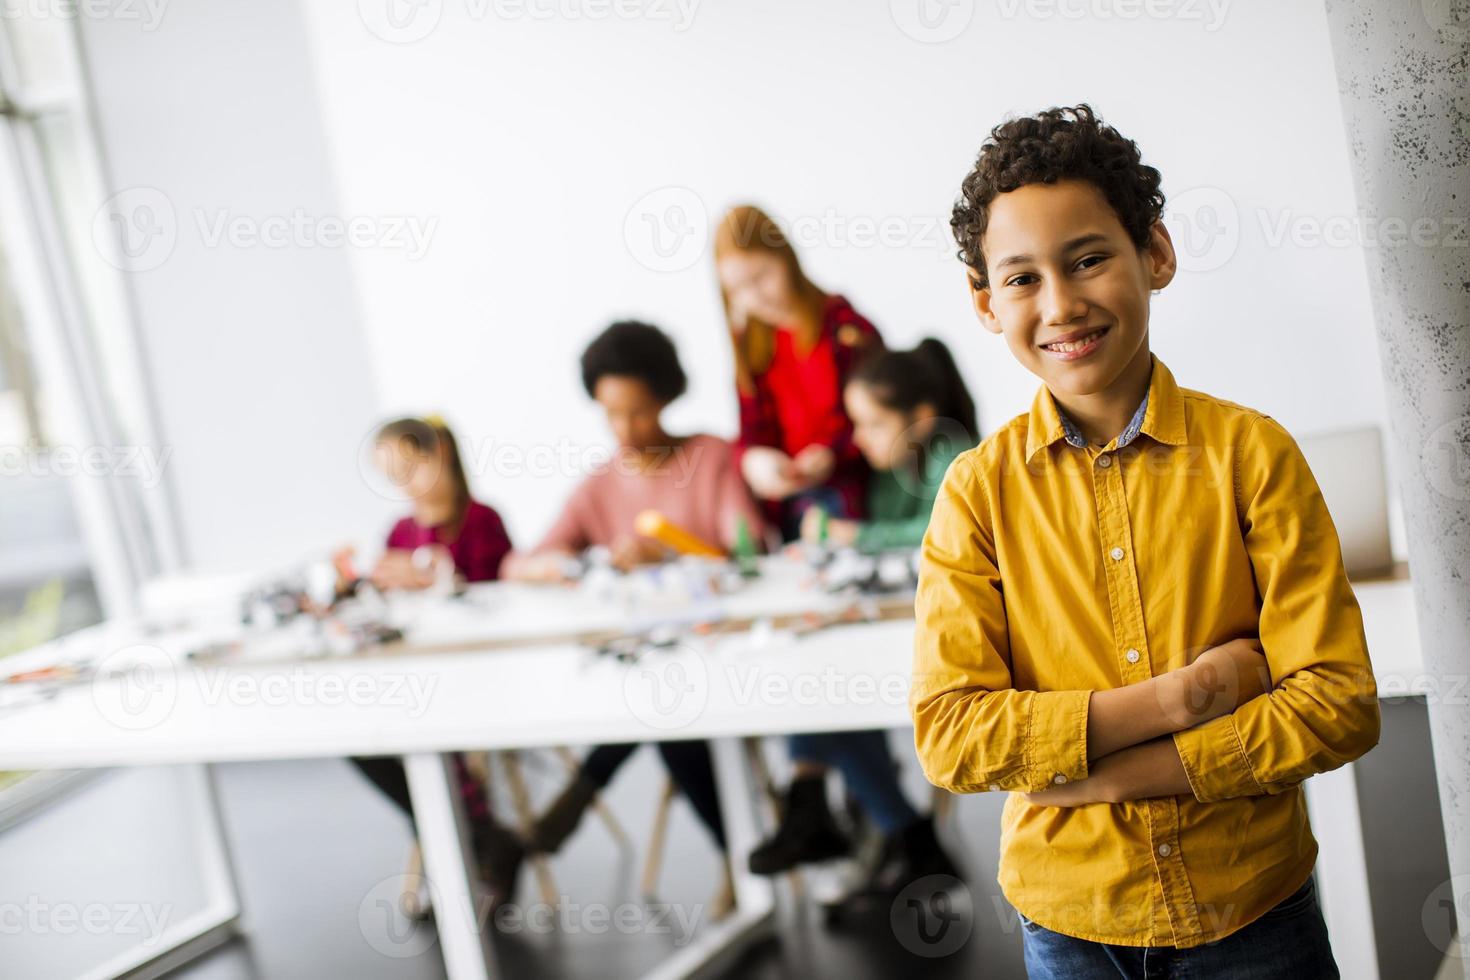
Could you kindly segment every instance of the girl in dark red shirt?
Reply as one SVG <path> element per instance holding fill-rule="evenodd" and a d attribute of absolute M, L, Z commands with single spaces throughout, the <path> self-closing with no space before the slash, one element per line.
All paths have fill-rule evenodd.
<path fill-rule="evenodd" d="M 498 512 L 472 498 L 455 436 L 440 418 L 402 418 L 380 427 L 375 440 L 375 461 L 390 481 L 412 501 L 413 513 L 397 522 L 389 533 L 386 551 L 371 574 L 372 584 L 381 589 L 422 589 L 438 580 L 436 565 L 452 561 L 454 574 L 471 583 L 496 579 L 511 542 Z M 493 820 L 482 784 L 469 770 L 463 754 L 454 753 L 453 764 L 468 817 L 482 877 L 495 904 L 510 899 L 524 850 L 516 835 Z M 353 758 L 352 762 L 412 819 L 412 811 L 405 772 L 398 757 Z"/>
<path fill-rule="evenodd" d="M 740 433 L 737 446 L 742 474 L 787 541 L 797 537 L 803 511 L 817 503 L 833 516 L 862 519 L 869 469 L 852 441 L 852 426 L 844 408 L 842 392 L 859 359 L 884 345 L 877 329 L 842 296 L 824 293 L 804 275 L 790 242 L 769 215 L 752 206 L 737 206 L 727 214 L 715 234 L 714 255 L 733 350 L 740 411 Z"/>

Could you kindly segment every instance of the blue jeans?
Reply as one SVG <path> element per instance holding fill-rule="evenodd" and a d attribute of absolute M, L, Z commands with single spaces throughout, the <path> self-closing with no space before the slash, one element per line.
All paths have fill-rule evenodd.
<path fill-rule="evenodd" d="M 1185 949 L 1112 945 L 1064 936 L 1021 916 L 1026 970 L 1030 980 L 1089 980 L 1093 978 L 1128 978 L 1132 980 L 1157 980 L 1198 977 L 1202 980 L 1337 980 L 1338 976 L 1312 877 L 1296 892 L 1249 925 L 1214 943 Z"/>
<path fill-rule="evenodd" d="M 886 733 L 880 730 L 796 735 L 789 738 L 789 750 L 793 760 L 820 763 L 839 769 L 849 792 L 858 800 L 878 831 L 886 836 L 901 830 L 919 819 L 919 815 L 909 803 L 899 784 L 897 768 L 889 750 Z"/>

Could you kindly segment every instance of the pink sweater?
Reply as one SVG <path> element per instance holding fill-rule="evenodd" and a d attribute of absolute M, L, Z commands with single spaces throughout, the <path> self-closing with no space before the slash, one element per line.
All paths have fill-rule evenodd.
<path fill-rule="evenodd" d="M 555 524 L 534 551 L 562 550 L 576 552 L 591 546 L 609 546 L 617 537 L 632 535 L 636 516 L 645 509 L 659 510 L 671 521 L 714 546 L 729 550 L 735 542 L 738 522 L 743 516 L 756 543 L 763 540 L 763 522 L 736 467 L 731 444 L 717 437 L 702 434 L 690 436 L 654 470 L 635 473 L 628 459 L 618 456 L 582 482 L 572 494 Z"/>

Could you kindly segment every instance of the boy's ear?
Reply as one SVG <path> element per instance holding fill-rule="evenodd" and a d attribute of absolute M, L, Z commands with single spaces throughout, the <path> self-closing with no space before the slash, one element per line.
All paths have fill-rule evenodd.
<path fill-rule="evenodd" d="M 995 334 L 1001 334 L 1001 325 L 992 310 L 991 303 L 992 296 L 989 287 L 982 285 L 972 270 L 966 270 L 968 285 L 971 293 L 972 305 L 982 325 L 986 330 Z"/>
<path fill-rule="evenodd" d="M 1164 222 L 1160 220 L 1154 223 L 1151 229 L 1150 240 L 1145 257 L 1149 264 L 1150 290 L 1161 290 L 1171 282 L 1177 271 L 1177 258 L 1170 234 Z"/>

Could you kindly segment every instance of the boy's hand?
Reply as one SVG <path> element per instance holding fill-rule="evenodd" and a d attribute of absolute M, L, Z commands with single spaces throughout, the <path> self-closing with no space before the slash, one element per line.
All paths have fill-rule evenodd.
<path fill-rule="evenodd" d="M 1041 806 L 1070 807 L 1098 803 L 1116 804 L 1141 799 L 1191 794 L 1192 790 L 1172 737 L 1163 737 L 1118 751 L 1093 762 L 1085 779 L 1053 786 L 1039 792 L 1024 794 L 1028 802 Z"/>
<path fill-rule="evenodd" d="M 1238 707 L 1272 689 L 1269 668 L 1258 639 L 1236 639 L 1203 651 L 1191 664 L 1168 674 L 1170 683 L 1163 689 L 1170 693 L 1169 716 L 1183 730 L 1231 713 Z"/>

